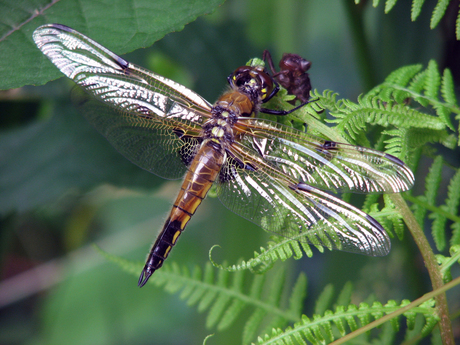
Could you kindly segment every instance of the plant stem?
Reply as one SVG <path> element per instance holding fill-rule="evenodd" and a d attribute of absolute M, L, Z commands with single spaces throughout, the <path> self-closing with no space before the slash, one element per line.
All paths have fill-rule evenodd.
<path fill-rule="evenodd" d="M 401 214 L 406 224 L 422 255 L 432 283 L 433 290 L 441 289 L 444 285 L 439 267 L 428 241 L 413 214 L 404 200 L 401 194 L 392 194 L 390 197 L 397 209 Z M 449 317 L 446 294 L 443 293 L 436 296 L 435 298 L 440 318 L 439 325 L 443 344 L 448 345 L 455 345 L 454 341 L 451 324 Z"/>

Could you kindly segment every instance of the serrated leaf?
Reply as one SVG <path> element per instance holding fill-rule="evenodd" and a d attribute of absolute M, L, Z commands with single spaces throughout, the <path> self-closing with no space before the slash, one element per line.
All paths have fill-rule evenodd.
<path fill-rule="evenodd" d="M 455 87 L 451 71 L 448 68 L 444 69 L 443 76 L 441 82 L 441 94 L 445 101 L 450 105 L 452 105 L 457 106 L 457 102 L 455 94 Z"/>
<path fill-rule="evenodd" d="M 195 20 L 198 16 L 212 12 L 224 0 L 199 0 L 191 2 L 136 0 L 112 0 L 109 7 L 105 2 L 87 0 L 47 1 L 38 1 L 27 0 L 18 2 L 16 6 L 6 3 L 0 6 L 0 15 L 8 25 L 3 25 L 0 31 L 0 50 L 1 54 L 0 63 L 0 89 L 7 89 L 20 87 L 24 85 L 41 85 L 62 75 L 46 58 L 35 45 L 31 39 L 32 33 L 38 26 L 48 23 L 61 23 L 80 31 L 118 54 L 123 54 L 139 48 L 150 46 L 169 32 L 182 30 L 185 25 Z"/>
<path fill-rule="evenodd" d="M 455 27 L 456 37 L 457 40 L 460 40 L 460 8 L 459 11 L 457 15 L 456 23 Z"/>
<path fill-rule="evenodd" d="M 430 60 L 430 61 L 426 70 L 427 72 L 427 78 L 424 86 L 425 92 L 425 93 L 429 98 L 436 99 L 438 98 L 438 92 L 441 81 L 441 77 L 438 70 L 438 66 L 436 62 L 434 60 Z"/>
<path fill-rule="evenodd" d="M 433 12 L 430 22 L 430 28 L 433 29 L 437 26 L 440 20 L 441 20 L 445 13 L 448 5 L 449 5 L 450 0 L 438 0 L 438 1 Z"/>
<path fill-rule="evenodd" d="M 413 0 L 411 10 L 411 20 L 414 21 L 417 19 L 421 11 L 422 6 L 425 1 L 426 0 Z"/>
<path fill-rule="evenodd" d="M 242 339 L 243 344 L 247 344 L 255 337 L 257 329 L 262 321 L 264 317 L 267 313 L 261 309 L 256 309 L 253 313 L 249 318 L 244 327 Z"/>
<path fill-rule="evenodd" d="M 206 327 L 209 328 L 213 327 L 220 320 L 221 316 L 224 312 L 226 307 L 230 301 L 230 296 L 222 293 L 218 295 L 209 311 L 208 316 L 206 320 Z"/>
<path fill-rule="evenodd" d="M 337 305 L 346 305 L 350 304 L 353 290 L 353 284 L 349 281 L 347 281 L 340 292 L 336 302 Z"/>
<path fill-rule="evenodd" d="M 314 312 L 314 314 L 323 314 L 329 307 L 331 303 L 334 292 L 334 286 L 331 284 L 327 284 L 324 288 L 319 296 L 316 300 Z"/>
<path fill-rule="evenodd" d="M 305 299 L 307 292 L 307 278 L 305 274 L 301 273 L 298 277 L 296 282 L 292 290 L 289 301 L 289 311 L 295 315 L 300 315 L 303 307 L 303 303 Z"/>
<path fill-rule="evenodd" d="M 244 302 L 235 299 L 230 306 L 226 309 L 224 314 L 221 319 L 217 327 L 218 330 L 221 331 L 226 329 L 231 326 L 236 319 L 244 308 L 246 306 Z"/>
<path fill-rule="evenodd" d="M 389 13 L 394 6 L 396 4 L 397 0 L 387 0 L 385 3 L 385 10 L 384 8 L 385 13 Z"/>

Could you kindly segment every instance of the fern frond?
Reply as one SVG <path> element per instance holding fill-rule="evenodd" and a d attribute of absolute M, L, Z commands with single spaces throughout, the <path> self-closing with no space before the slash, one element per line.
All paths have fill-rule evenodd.
<path fill-rule="evenodd" d="M 441 83 L 441 77 L 436 63 L 432 59 L 429 63 L 427 70 L 427 75 L 425 88 L 427 96 L 435 100 L 438 100 L 438 89 L 440 89 L 442 96 L 446 95 L 449 99 L 447 106 L 439 102 L 433 102 L 433 106 L 437 114 L 440 118 L 444 120 L 445 124 L 452 130 L 455 130 L 450 120 L 450 116 L 451 112 L 450 107 L 455 106 L 456 102 L 454 91 L 454 85 L 452 80 L 449 81 L 449 75 L 451 79 L 452 77 L 450 71 L 444 72 L 443 78 Z M 447 79 L 444 79 L 444 76 L 447 76 Z"/>
<path fill-rule="evenodd" d="M 415 161 L 415 156 L 412 154 L 414 150 L 421 148 L 425 148 L 427 143 L 438 143 L 450 149 L 454 149 L 457 145 L 457 137 L 454 133 L 449 134 L 447 130 L 413 129 L 400 128 L 401 129 L 386 130 L 382 131 L 383 135 L 388 137 L 384 139 L 385 148 L 385 152 L 398 157 L 407 157 L 406 162 L 407 163 L 412 166 Z"/>
<path fill-rule="evenodd" d="M 417 79 L 417 80 L 421 78 L 421 76 L 416 77 L 419 73 L 423 66 L 420 64 L 410 65 L 404 66 L 390 73 L 385 79 L 385 83 L 393 83 L 397 85 L 405 86 Z M 383 100 L 387 102 L 392 100 L 392 95 L 391 90 L 384 91 L 386 90 L 381 91 L 381 85 L 378 85 L 369 91 L 367 95 L 372 96 L 380 95 Z"/>
<path fill-rule="evenodd" d="M 212 252 L 216 246 L 214 246 L 210 249 L 209 256 L 211 263 L 216 267 L 231 272 L 248 269 L 260 273 L 264 272 L 271 268 L 274 262 L 279 260 L 284 261 L 292 257 L 297 260 L 303 257 L 302 248 L 307 257 L 313 257 L 313 252 L 310 247 L 310 244 L 303 242 L 299 242 L 288 238 L 277 236 L 273 236 L 267 244 L 267 248 L 260 247 L 260 253 L 254 251 L 254 256 L 252 259 L 245 261 L 244 260 L 237 264 L 226 266 L 216 263 L 212 258 Z M 324 252 L 324 247 L 317 245 L 319 246 L 315 246 L 320 252 Z"/>
<path fill-rule="evenodd" d="M 379 125 L 385 127 L 393 126 L 401 129 L 441 131 L 445 130 L 446 125 L 453 130 L 453 126 L 449 118 L 452 113 L 460 114 L 460 109 L 457 104 L 451 72 L 445 69 L 442 78 L 435 61 L 431 61 L 425 70 L 421 71 L 422 65 L 405 66 L 391 73 L 384 82 L 358 98 L 358 103 L 343 99 L 340 103 L 336 101 L 336 94 L 333 99 L 328 95 L 315 95 L 323 107 L 328 110 L 334 119 L 328 121 L 336 124 L 336 129 L 348 134 L 350 138 L 355 139 L 366 131 L 366 125 Z M 428 109 L 408 107 L 411 99 Z M 441 134 L 444 138 L 448 135 L 446 132 Z M 439 99 L 439 94 L 443 96 L 443 100 Z M 437 116 L 432 115 L 433 109 Z"/>
<path fill-rule="evenodd" d="M 393 72 L 387 77 L 383 83 L 377 86 L 369 92 L 366 96 L 377 96 L 386 102 L 396 101 L 398 103 L 407 102 L 408 98 L 416 101 L 426 108 L 430 106 L 435 110 L 438 117 L 453 131 L 453 126 L 450 119 L 451 113 L 459 114 L 460 110 L 456 100 L 453 81 L 451 73 L 448 69 L 444 70 L 442 78 L 435 60 L 431 60 L 425 70 L 420 71 L 421 65 L 405 66 Z M 443 100 L 438 97 L 441 93 Z"/>
<path fill-rule="evenodd" d="M 271 333 L 258 338 L 257 344 L 305 344 L 309 342 L 313 344 L 324 344 L 335 340 L 335 330 L 342 336 L 363 326 L 368 324 L 372 321 L 380 318 L 384 315 L 389 314 L 410 303 L 405 299 L 400 305 L 390 300 L 385 306 L 378 302 L 374 302 L 371 307 L 367 303 L 362 303 L 358 306 L 351 304 L 346 307 L 338 307 L 334 313 L 330 310 L 325 311 L 323 315 L 315 315 L 311 318 L 304 315 L 300 322 L 295 323 L 293 327 L 287 327 L 284 331 L 278 328 L 272 329 Z M 422 315 L 425 320 L 422 331 L 424 336 L 428 335 L 429 331 L 434 327 L 439 319 L 437 315 L 433 300 L 430 300 L 403 314 L 406 318 L 408 327 L 413 327 L 416 315 Z M 393 333 L 399 329 L 399 323 L 398 318 L 393 318 L 391 324 L 393 329 Z"/>
<path fill-rule="evenodd" d="M 390 300 L 384 305 L 376 301 L 371 305 L 362 302 L 359 306 L 352 304 L 339 304 L 350 299 L 352 289 L 348 282 L 337 299 L 338 304 L 334 311 L 328 309 L 332 304 L 333 286 L 327 286 L 320 297 L 316 307 L 317 313 L 310 318 L 301 314 L 307 283 L 306 277 L 300 273 L 290 295 L 288 309 L 281 307 L 280 297 L 287 288 L 284 270 L 271 271 L 267 274 L 254 276 L 249 288 L 243 288 L 244 272 L 238 272 L 232 275 L 225 271 L 218 271 L 216 275 L 211 265 L 207 264 L 203 272 L 196 267 L 190 275 L 189 270 L 174 263 L 166 263 L 162 269 L 155 273 L 155 279 L 151 279 L 150 284 L 161 286 L 168 292 L 181 292 L 180 297 L 190 305 L 198 305 L 198 310 L 209 310 L 206 322 L 208 327 L 216 327 L 220 330 L 229 327 L 241 314 L 242 310 L 249 307 L 255 309 L 246 322 L 243 337 L 243 343 L 248 343 L 253 338 L 264 321 L 272 329 L 271 334 L 258 339 L 258 344 L 289 344 L 310 342 L 316 344 L 333 341 L 338 335 L 342 336 L 386 315 L 396 311 L 408 304 L 406 300 L 399 304 Z M 417 316 L 422 315 L 425 320 L 422 330 L 423 335 L 427 335 L 439 320 L 433 300 L 429 300 L 404 312 L 408 328 L 413 328 Z M 136 275 L 142 267 L 142 263 L 134 263 L 99 250 L 108 259 L 116 263 L 125 270 Z M 396 317 L 390 321 L 394 333 L 400 328 L 400 322 Z M 289 327 L 284 331 L 280 330 L 289 322 L 295 322 L 293 327 Z"/>
<path fill-rule="evenodd" d="M 449 4 L 450 0 L 438 0 L 432 15 L 430 22 L 430 28 L 433 29 L 438 25 L 440 21 L 446 13 L 447 8 Z M 413 0 L 411 10 L 411 20 L 414 21 L 418 18 L 421 12 L 421 9 L 425 1 L 426 0 Z M 394 6 L 397 2 L 397 0 L 386 0 L 384 10 L 385 14 L 389 13 Z M 460 11 L 457 17 L 456 28 L 456 36 L 459 41 L 460 39 Z M 372 4 L 374 8 L 377 7 L 380 1 L 378 0 L 373 0 Z M 359 0 L 355 0 L 356 5 L 361 2 Z"/>
<path fill-rule="evenodd" d="M 395 129 L 391 130 L 387 130 L 382 132 L 382 134 L 392 137 L 384 141 L 385 145 L 385 152 L 392 155 L 399 157 L 406 157 L 408 153 L 409 149 L 409 135 L 406 133 L 410 130 L 406 129 Z"/>
<path fill-rule="evenodd" d="M 324 90 L 323 93 L 319 93 L 318 90 L 314 89 L 311 93 L 313 99 L 317 99 L 321 102 L 316 102 L 321 104 L 325 108 L 331 111 L 339 111 L 343 106 L 343 101 L 341 100 L 337 100 L 339 94 L 330 90 Z"/>
<path fill-rule="evenodd" d="M 413 97 L 413 99 L 419 103 L 424 107 L 428 107 L 429 103 L 423 96 L 423 91 L 426 84 L 427 74 L 427 69 L 416 74 L 413 79 L 409 82 L 408 89 L 411 91 L 406 91 L 408 94 L 408 98 Z M 393 92 L 400 92 L 400 90 L 396 90 Z M 404 87 L 402 84 L 399 86 Z M 391 89 L 388 91 L 392 91 Z"/>
<path fill-rule="evenodd" d="M 305 293 L 307 285 L 307 280 L 303 273 L 300 274 L 288 298 L 288 308 L 282 306 L 286 303 L 281 303 L 281 297 L 288 288 L 285 277 L 285 270 L 271 270 L 268 274 L 251 276 L 252 281 L 247 288 L 243 288 L 245 281 L 245 271 L 238 271 L 232 274 L 224 270 L 217 271 L 207 262 L 203 273 L 199 267 L 195 267 L 191 273 L 187 268 L 181 267 L 175 263 L 167 263 L 155 273 L 155 277 L 148 282 L 164 288 L 168 293 L 176 293 L 181 291 L 179 297 L 187 302 L 188 306 L 197 305 L 198 312 L 209 311 L 205 322 L 208 328 L 215 327 L 219 330 L 223 330 L 229 327 L 240 317 L 243 310 L 252 307 L 254 311 L 247 321 L 243 335 L 244 343 L 248 343 L 257 333 L 263 321 L 267 322 L 268 327 L 283 327 L 289 322 L 294 322 L 300 320 L 301 314 L 301 308 L 304 304 Z M 143 265 L 139 263 L 134 263 L 99 250 L 106 258 L 120 266 L 125 271 L 137 275 Z"/>
<path fill-rule="evenodd" d="M 446 147 L 446 148 L 453 149 L 455 148 L 458 142 L 458 137 L 454 134 L 450 134 L 445 130 L 436 131 L 432 130 L 418 129 L 410 132 L 409 137 L 409 146 L 414 148 L 421 147 L 428 143 L 439 143 Z"/>
<path fill-rule="evenodd" d="M 343 103 L 344 107 L 340 109 L 340 112 L 329 112 L 336 119 L 328 120 L 328 122 L 337 124 L 335 128 L 342 132 L 347 132 L 354 140 L 358 133 L 366 130 L 366 124 L 376 125 L 377 124 L 383 127 L 393 126 L 403 128 L 423 128 L 435 130 L 442 130 L 445 126 L 443 121 L 414 109 L 410 108 L 405 105 L 392 102 L 384 102 L 378 97 L 360 96 L 357 104 L 346 99 Z"/>

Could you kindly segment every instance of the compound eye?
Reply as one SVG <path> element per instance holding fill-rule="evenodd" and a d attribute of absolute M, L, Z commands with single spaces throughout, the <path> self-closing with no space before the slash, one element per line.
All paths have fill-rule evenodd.
<path fill-rule="evenodd" d="M 238 87 L 240 87 L 247 83 L 247 79 L 244 75 L 238 74 L 240 75 L 235 75 L 234 81 L 235 79 L 235 85 Z"/>
<path fill-rule="evenodd" d="M 238 68 L 230 75 L 229 80 L 229 82 L 231 86 L 240 87 L 246 84 L 251 78 L 251 77 L 249 73 L 250 70 L 248 66 L 242 66 Z"/>

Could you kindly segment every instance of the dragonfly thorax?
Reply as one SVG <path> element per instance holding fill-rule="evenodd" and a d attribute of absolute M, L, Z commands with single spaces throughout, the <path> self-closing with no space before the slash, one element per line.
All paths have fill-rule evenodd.
<path fill-rule="evenodd" d="M 257 111 L 257 104 L 253 102 L 249 96 L 239 91 L 235 90 L 231 90 L 223 94 L 216 102 L 213 107 L 211 112 L 213 118 L 221 118 L 227 121 L 232 124 L 235 123 L 238 117 L 248 117 L 252 115 Z"/>

